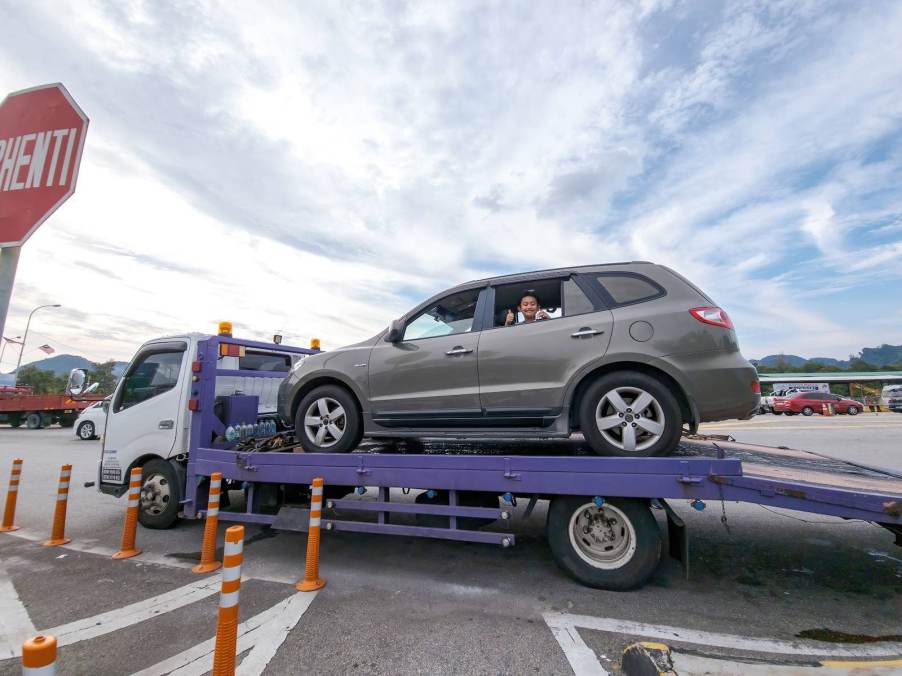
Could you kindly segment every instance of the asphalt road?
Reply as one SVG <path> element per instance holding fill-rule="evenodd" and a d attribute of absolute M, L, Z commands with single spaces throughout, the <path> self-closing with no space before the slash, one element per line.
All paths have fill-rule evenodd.
<path fill-rule="evenodd" d="M 722 523 L 720 504 L 699 512 L 676 502 L 691 531 L 691 576 L 687 580 L 679 563 L 665 559 L 646 588 L 625 594 L 582 588 L 556 568 L 544 541 L 544 508 L 540 505 L 528 520 L 514 519 L 518 546 L 509 550 L 484 545 L 345 533 L 324 533 L 320 573 L 328 581 L 258 673 L 566 674 L 582 658 L 616 673 L 621 650 L 638 635 L 608 621 L 642 622 L 648 635 L 667 627 L 718 634 L 795 643 L 808 632 L 836 638 L 838 632 L 883 640 L 858 645 L 831 641 L 807 641 L 817 652 L 902 649 L 902 552 L 888 531 L 864 523 L 732 503 L 726 504 L 727 526 Z M 119 541 L 125 504 L 82 485 L 95 479 L 101 443 L 77 441 L 68 429 L 33 431 L 0 427 L 0 491 L 13 456 L 25 459 L 17 518 L 21 532 L 0 535 L 0 637 L 12 589 L 35 629 L 42 630 L 110 611 L 198 581 L 188 570 L 198 557 L 203 524 L 191 521 L 167 531 L 138 530 L 138 544 L 145 554 L 126 561 L 109 560 Z M 113 623 L 110 633 L 86 637 L 61 649 L 62 673 L 126 674 L 149 668 L 212 637 L 217 603 L 215 594 L 126 627 Z M 902 414 L 852 418 L 759 417 L 747 422 L 707 426 L 709 431 L 752 443 L 777 443 L 902 470 Z M 243 620 L 295 595 L 292 584 L 303 575 L 305 535 L 251 527 L 247 528 L 241 614 Z M 65 548 L 45 548 L 36 543 L 48 534 L 59 468 L 64 461 L 74 464 L 67 531 L 73 542 Z M 707 646 L 706 654 L 723 655 L 723 673 L 743 673 L 743 658 L 763 659 L 736 646 L 721 649 Z M 0 661 L 0 674 L 20 673 L 16 658 Z M 559 621 L 575 623 L 575 634 L 552 628 Z M 7 627 L 6 643 L 15 643 Z"/>

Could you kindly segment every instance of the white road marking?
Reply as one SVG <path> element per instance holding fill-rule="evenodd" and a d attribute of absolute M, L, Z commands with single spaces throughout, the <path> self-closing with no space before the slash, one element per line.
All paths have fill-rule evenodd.
<path fill-rule="evenodd" d="M 219 579 L 214 577 L 200 580 L 163 594 L 110 611 L 42 631 L 55 636 L 60 647 L 106 634 L 156 617 L 212 595 L 219 591 Z M 14 656 L 21 656 L 21 643 L 15 647 Z"/>
<path fill-rule="evenodd" d="M 594 652 L 584 641 L 579 634 L 575 625 L 568 621 L 571 616 L 554 613 L 546 613 L 543 617 L 552 633 L 559 644 L 576 676 L 608 676 L 608 672 L 603 667 Z"/>
<path fill-rule="evenodd" d="M 37 632 L 24 605 L 21 601 L 11 580 L 4 569 L 0 568 L 0 660 L 11 658 L 20 653 L 22 644 L 25 640 L 34 636 Z"/>
<path fill-rule="evenodd" d="M 240 624 L 238 628 L 237 654 L 251 650 L 237 668 L 236 673 L 242 676 L 260 676 L 286 638 L 309 607 L 318 592 L 296 594 Z M 211 670 L 215 639 L 209 639 L 185 651 L 134 674 L 132 676 L 200 676 Z"/>
<path fill-rule="evenodd" d="M 850 648 L 799 641 L 786 641 L 747 637 L 694 630 L 662 625 L 653 625 L 611 618 L 603 618 L 562 613 L 545 613 L 543 617 L 565 654 L 576 676 L 604 673 L 598 660 L 576 631 L 576 627 L 636 637 L 651 638 L 667 643 L 673 642 L 695 644 L 704 647 L 714 647 L 776 655 L 864 659 L 883 658 L 895 658 L 902 655 L 902 642 L 888 642 L 877 645 L 857 645 Z"/>

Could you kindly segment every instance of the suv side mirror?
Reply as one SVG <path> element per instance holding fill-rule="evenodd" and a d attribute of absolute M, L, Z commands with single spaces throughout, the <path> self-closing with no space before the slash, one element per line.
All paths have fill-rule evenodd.
<path fill-rule="evenodd" d="M 65 391 L 67 395 L 78 395 L 83 393 L 87 380 L 87 370 L 80 368 L 75 368 L 70 371 L 69 377 Z"/>
<path fill-rule="evenodd" d="M 391 343 L 398 343 L 403 337 L 404 326 L 402 321 L 399 319 L 391 322 L 388 332 L 385 337 L 385 341 Z"/>

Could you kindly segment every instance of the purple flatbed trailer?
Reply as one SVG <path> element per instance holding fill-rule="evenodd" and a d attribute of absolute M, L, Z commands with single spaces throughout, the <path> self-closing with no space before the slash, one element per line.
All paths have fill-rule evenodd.
<path fill-rule="evenodd" d="M 511 525 L 517 500 L 528 500 L 527 517 L 538 500 L 549 500 L 548 539 L 555 558 L 564 569 L 585 584 L 614 590 L 638 587 L 651 575 L 660 558 L 661 540 L 650 507 L 662 507 L 667 514 L 670 553 L 687 564 L 688 541 L 684 525 L 666 500 L 687 500 L 700 509 L 708 502 L 745 502 L 876 523 L 890 530 L 902 546 L 902 477 L 888 470 L 857 465 L 808 452 L 701 439 L 682 443 L 678 455 L 662 458 L 638 458 L 558 455 L 562 444 L 548 442 L 549 455 L 536 454 L 537 442 L 528 443 L 532 456 L 508 453 L 514 445 L 475 452 L 475 445 L 450 442 L 441 446 L 457 446 L 453 454 L 384 452 L 386 448 L 363 446 L 355 452 L 316 454 L 235 449 L 222 441 L 224 426 L 214 413 L 216 376 L 284 378 L 286 373 L 217 369 L 221 343 L 303 354 L 313 351 L 216 335 L 199 343 L 193 370 L 191 433 L 181 517 L 202 518 L 207 498 L 207 478 L 219 471 L 230 488 L 243 488 L 247 504 L 241 511 L 220 510 L 219 519 L 305 531 L 309 512 L 303 505 L 303 495 L 314 477 L 321 477 L 337 496 L 328 500 L 322 522 L 325 530 L 417 536 L 512 546 L 517 542 Z M 356 492 L 374 495 L 375 499 L 338 498 L 339 494 Z M 400 494 L 411 488 L 423 491 L 414 503 Z M 293 506 L 285 497 L 290 493 L 301 498 Z"/>

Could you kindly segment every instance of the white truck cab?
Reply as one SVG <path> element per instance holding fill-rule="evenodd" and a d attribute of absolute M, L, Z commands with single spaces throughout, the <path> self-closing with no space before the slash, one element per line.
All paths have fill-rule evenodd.
<path fill-rule="evenodd" d="M 98 471 L 98 488 L 102 492 L 120 497 L 127 489 L 128 475 L 132 467 L 143 466 L 142 508 L 138 515 L 144 525 L 158 528 L 175 520 L 190 440 L 191 412 L 188 407 L 192 386 L 192 362 L 196 357 L 199 341 L 210 338 L 208 334 L 189 333 L 155 339 L 142 345 L 130 362 L 111 399 Z M 239 393 L 256 396 L 258 400 L 257 415 L 276 414 L 279 379 L 226 376 L 216 379 L 216 397 Z M 270 350 L 249 348 L 240 356 L 226 356 L 218 358 L 217 369 L 284 371 L 287 376 L 298 355 Z"/>

